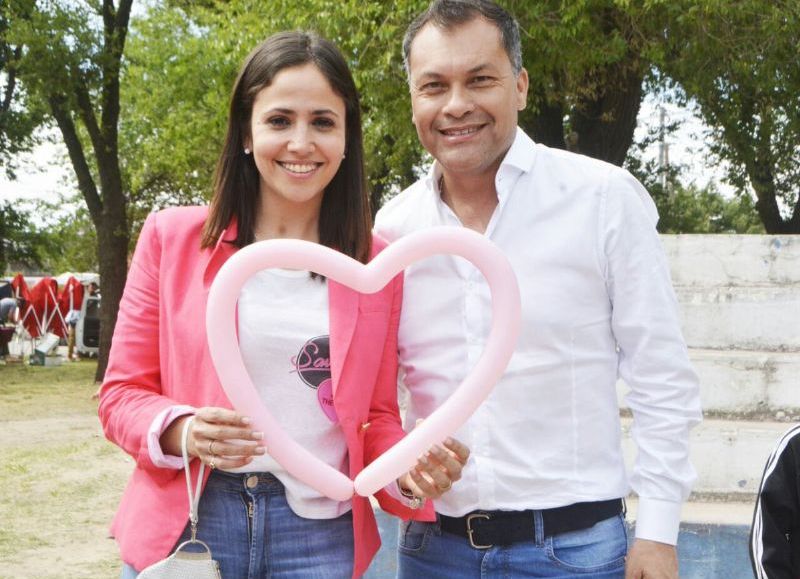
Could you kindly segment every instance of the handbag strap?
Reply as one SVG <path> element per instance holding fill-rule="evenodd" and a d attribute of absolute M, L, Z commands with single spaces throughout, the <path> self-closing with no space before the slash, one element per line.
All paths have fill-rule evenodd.
<path fill-rule="evenodd" d="M 192 488 L 190 466 L 188 452 L 188 437 L 189 429 L 194 420 L 194 416 L 191 416 L 184 424 L 182 432 L 181 443 L 181 447 L 185 473 L 190 507 L 189 518 L 191 525 L 191 542 L 196 542 L 196 536 L 198 520 L 198 506 L 201 493 L 201 488 L 204 476 L 205 464 L 201 461 L 194 494 Z"/>

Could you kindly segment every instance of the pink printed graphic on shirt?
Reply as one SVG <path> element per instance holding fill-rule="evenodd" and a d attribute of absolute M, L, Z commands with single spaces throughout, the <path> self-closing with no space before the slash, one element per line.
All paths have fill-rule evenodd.
<path fill-rule="evenodd" d="M 333 403 L 333 397 L 330 361 L 329 335 L 313 337 L 303 345 L 299 352 L 291 361 L 293 367 L 305 384 L 317 391 L 317 396 L 321 409 L 329 420 L 334 423 L 339 421 Z"/>
<path fill-rule="evenodd" d="M 318 401 L 323 411 L 332 423 L 338 423 L 338 418 L 333 403 L 332 379 L 328 378 L 321 383 L 317 391 Z"/>

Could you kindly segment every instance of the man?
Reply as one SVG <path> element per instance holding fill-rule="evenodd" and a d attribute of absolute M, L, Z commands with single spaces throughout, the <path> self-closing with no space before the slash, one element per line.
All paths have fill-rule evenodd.
<path fill-rule="evenodd" d="M 13 335 L 14 331 L 13 327 L 6 327 L 7 325 L 12 326 L 16 323 L 18 316 L 19 304 L 18 300 L 12 297 L 4 297 L 0 299 L 0 360 L 4 360 L 10 354 L 8 345 Z"/>
<path fill-rule="evenodd" d="M 68 328 L 67 347 L 68 348 L 67 355 L 67 359 L 71 361 L 77 361 L 79 357 L 75 354 L 76 342 L 77 325 L 80 320 L 80 309 L 71 309 L 64 318 Z"/>
<path fill-rule="evenodd" d="M 16 321 L 16 314 L 19 304 L 18 300 L 12 297 L 0 298 L 0 325 L 9 324 L 14 324 Z"/>
<path fill-rule="evenodd" d="M 767 461 L 759 490 L 750 537 L 750 553 L 754 574 L 757 579 L 795 578 L 800 576 L 800 425 L 795 425 L 782 436 Z"/>
<path fill-rule="evenodd" d="M 389 202 L 378 214 L 376 230 L 391 240 L 419 229 L 442 225 L 466 226 L 483 234 L 505 252 L 518 275 L 522 297 L 523 331 L 506 373 L 485 403 L 455 435 L 473 451 L 457 485 L 436 502 L 437 523 L 407 522 L 400 535 L 399 574 L 405 577 L 677 577 L 676 543 L 682 504 L 696 475 L 688 460 L 688 430 L 701 419 L 698 385 L 679 328 L 677 308 L 664 255 L 655 229 L 656 209 L 644 188 L 625 170 L 599 161 L 538 145 L 517 127 L 518 111 L 525 107 L 529 77 L 522 67 L 518 26 L 510 15 L 492 2 L 476 0 L 438 0 L 409 26 L 403 45 L 415 125 L 421 143 L 436 160 L 428 175 Z M 452 392 L 481 355 L 490 324 L 489 293 L 483 276 L 466 261 L 441 255 L 407 268 L 399 348 L 410 398 L 407 419 L 411 424 L 435 410 Z M 615 384 L 621 376 L 632 389 L 626 400 L 634 415 L 633 437 L 639 452 L 629 484 L 620 447 L 621 431 Z M 632 489 L 639 495 L 636 537 L 628 556 L 621 499 Z"/>

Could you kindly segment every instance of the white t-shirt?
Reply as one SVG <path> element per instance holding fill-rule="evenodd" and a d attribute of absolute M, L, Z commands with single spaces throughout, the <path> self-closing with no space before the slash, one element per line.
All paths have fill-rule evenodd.
<path fill-rule="evenodd" d="M 266 406 L 289 435 L 323 461 L 344 473 L 348 474 L 348 455 L 346 442 L 333 406 L 329 348 L 328 288 L 325 279 L 311 279 L 309 272 L 276 269 L 257 272 L 243 285 L 238 304 L 238 323 L 240 347 L 245 365 Z M 267 455 L 255 458 L 249 465 L 231 472 L 271 472 L 285 485 L 287 501 L 294 512 L 302 517 L 317 519 L 336 517 L 352 509 L 350 502 L 339 502 L 324 496 L 290 475 L 270 455 L 267 447 Z"/>

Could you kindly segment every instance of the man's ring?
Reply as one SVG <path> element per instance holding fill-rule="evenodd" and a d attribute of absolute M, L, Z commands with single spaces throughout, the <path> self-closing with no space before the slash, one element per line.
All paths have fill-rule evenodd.
<path fill-rule="evenodd" d="M 445 492 L 451 489 L 452 485 L 452 480 L 448 479 L 447 485 L 443 487 L 437 485 L 438 490 L 441 492 Z"/>
<path fill-rule="evenodd" d="M 217 440 L 213 439 L 209 441 L 208 446 L 208 454 L 211 456 L 215 456 L 215 455 L 213 451 L 213 445 L 216 441 Z"/>

